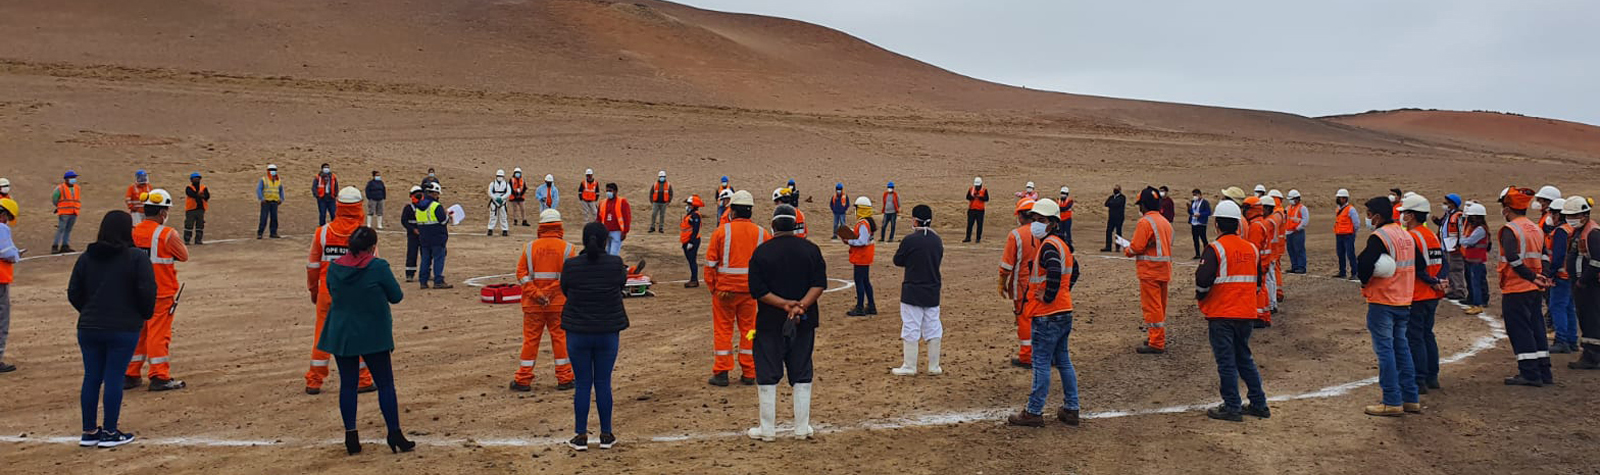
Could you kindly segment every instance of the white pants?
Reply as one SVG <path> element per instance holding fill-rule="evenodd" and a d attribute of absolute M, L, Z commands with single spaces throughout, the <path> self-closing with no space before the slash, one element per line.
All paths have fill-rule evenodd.
<path fill-rule="evenodd" d="M 1277 296 L 1278 283 L 1276 279 L 1278 265 L 1275 261 L 1274 263 L 1270 263 L 1264 277 L 1266 290 L 1268 299 L 1268 308 L 1273 311 L 1276 311 L 1278 307 Z"/>
<path fill-rule="evenodd" d="M 499 223 L 502 231 L 507 231 L 509 228 L 509 220 L 506 208 L 505 206 L 495 206 L 491 205 L 488 222 L 488 229 L 493 230 L 497 222 Z"/>
<path fill-rule="evenodd" d="M 597 202 L 591 201 L 580 201 L 580 207 L 584 217 L 585 223 L 597 221 Z"/>
<path fill-rule="evenodd" d="M 902 320 L 902 326 L 901 339 L 909 341 L 927 340 L 942 338 L 942 325 L 940 321 L 940 307 L 919 307 L 901 303 L 900 308 L 900 313 Z"/>

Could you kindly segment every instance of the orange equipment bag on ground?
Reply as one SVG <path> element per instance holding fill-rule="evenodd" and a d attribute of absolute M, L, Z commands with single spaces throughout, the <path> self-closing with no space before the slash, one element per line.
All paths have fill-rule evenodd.
<path fill-rule="evenodd" d="M 481 291 L 481 301 L 485 303 L 496 304 L 505 304 L 520 303 L 522 296 L 522 290 L 518 285 L 512 284 L 495 284 L 486 286 Z"/>

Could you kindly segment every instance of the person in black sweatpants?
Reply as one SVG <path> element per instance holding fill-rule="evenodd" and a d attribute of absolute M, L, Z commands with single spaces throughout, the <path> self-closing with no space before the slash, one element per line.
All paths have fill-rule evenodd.
<path fill-rule="evenodd" d="M 701 242 L 700 232 L 702 218 L 699 213 L 699 204 L 703 204 L 697 195 L 685 200 L 686 208 L 686 214 L 680 226 L 680 242 L 690 273 L 688 281 L 683 285 L 687 288 L 699 287 L 698 263 L 697 258 Z"/>
<path fill-rule="evenodd" d="M 420 187 L 413 185 L 410 195 L 410 200 L 401 210 L 401 221 L 406 237 L 405 282 L 409 283 L 414 282 L 414 278 L 417 271 L 419 248 L 419 231 L 417 227 L 415 204 L 422 199 L 422 191 Z"/>
<path fill-rule="evenodd" d="M 793 206 L 778 205 L 772 223 L 775 237 L 758 246 L 751 255 L 749 267 L 749 292 L 758 302 L 753 350 L 757 376 L 759 425 L 746 432 L 752 439 L 771 441 L 775 439 L 777 385 L 786 373 L 793 389 L 794 437 L 809 438 L 814 432 L 809 423 L 813 375 L 813 355 L 815 333 L 820 315 L 817 302 L 827 285 L 826 264 L 819 248 L 808 240 L 794 236 L 797 223 Z"/>

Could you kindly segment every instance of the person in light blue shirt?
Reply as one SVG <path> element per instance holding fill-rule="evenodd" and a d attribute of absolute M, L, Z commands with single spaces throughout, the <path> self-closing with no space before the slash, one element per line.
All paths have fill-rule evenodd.
<path fill-rule="evenodd" d="M 535 190 L 535 199 L 539 203 L 541 214 L 544 210 L 557 208 L 560 203 L 559 190 L 554 183 L 553 175 L 546 174 L 544 183 Z"/>
<path fill-rule="evenodd" d="M 12 266 L 21 259 L 21 255 L 12 238 L 10 224 L 14 222 L 17 211 L 17 204 L 11 198 L 2 198 L 0 202 L 0 373 L 15 371 L 17 366 L 4 363 L 4 355 L 9 331 L 10 311 L 9 288 L 13 279 Z"/>

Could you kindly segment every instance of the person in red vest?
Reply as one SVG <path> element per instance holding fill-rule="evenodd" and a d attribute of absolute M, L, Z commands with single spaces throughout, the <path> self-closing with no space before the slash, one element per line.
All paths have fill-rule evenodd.
<path fill-rule="evenodd" d="M 897 219 L 900 209 L 900 199 L 894 182 L 890 181 L 882 197 L 883 209 L 883 221 L 879 238 L 879 242 L 893 242 L 896 231 Z"/>
<path fill-rule="evenodd" d="M 652 207 L 649 232 L 665 233 L 666 213 L 666 208 L 673 198 L 673 190 L 671 185 L 667 180 L 667 173 L 663 170 L 658 172 L 657 180 L 650 188 L 649 200 Z"/>
<path fill-rule="evenodd" d="M 966 196 L 968 207 L 966 230 L 966 235 L 962 242 L 973 242 L 973 235 L 976 228 L 976 242 L 981 242 L 983 232 L 985 208 L 989 198 L 988 190 L 984 188 L 981 177 L 974 177 L 973 186 L 967 191 Z"/>
<path fill-rule="evenodd" d="M 1199 265 L 1195 273 L 1196 298 L 1201 312 L 1207 322 L 1209 339 L 1219 375 L 1219 390 L 1223 400 L 1222 405 L 1207 410 L 1207 416 L 1214 419 L 1239 422 L 1244 414 L 1267 419 L 1270 414 L 1260 374 L 1253 358 L 1249 343 L 1257 316 L 1256 306 L 1257 286 L 1261 276 L 1258 247 L 1239 236 L 1245 219 L 1237 203 L 1222 199 L 1212 213 L 1219 236 L 1203 248 Z M 1242 378 L 1247 388 L 1248 405 L 1242 405 L 1237 383 Z"/>
<path fill-rule="evenodd" d="M 337 176 L 332 172 L 329 163 L 323 163 L 320 168 L 320 172 L 313 180 L 312 191 L 318 205 L 318 212 L 319 226 L 324 225 L 330 220 L 335 219 L 336 197 L 339 188 Z"/>
<path fill-rule="evenodd" d="M 626 199 L 618 196 L 618 186 L 614 183 L 606 183 L 605 188 L 605 200 L 600 203 L 598 221 L 606 226 L 609 233 L 607 252 L 612 255 L 620 256 L 621 246 L 631 228 L 632 220 L 631 207 Z"/>

